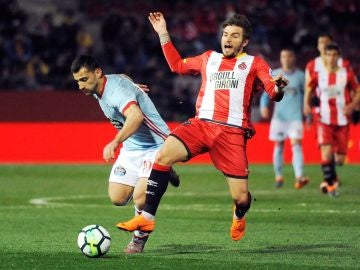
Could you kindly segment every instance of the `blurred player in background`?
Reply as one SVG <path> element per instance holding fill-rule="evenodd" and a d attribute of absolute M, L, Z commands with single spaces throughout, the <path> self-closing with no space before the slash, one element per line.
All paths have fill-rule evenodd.
<path fill-rule="evenodd" d="M 322 33 L 318 35 L 317 44 L 317 49 L 320 55 L 311 60 L 306 64 L 305 73 L 305 86 L 309 84 L 310 77 L 319 71 L 326 70 L 325 63 L 325 47 L 333 41 L 333 37 L 328 33 Z M 317 120 L 319 112 L 319 100 L 316 91 L 311 95 L 311 106 L 308 110 L 305 115 L 307 120 L 307 123 L 311 123 L 312 119 Z M 341 56 L 338 60 L 338 66 L 343 67 L 350 70 L 351 68 L 349 61 L 344 59 Z"/>
<path fill-rule="evenodd" d="M 338 196 L 338 191 L 339 183 L 335 165 L 343 165 L 345 160 L 349 135 L 349 128 L 350 120 L 353 110 L 360 102 L 360 88 L 357 79 L 351 69 L 339 65 L 340 53 L 340 49 L 338 45 L 333 42 L 325 46 L 325 68 L 311 74 L 308 85 L 306 85 L 306 90 L 304 98 L 304 113 L 308 115 L 311 111 L 310 104 L 312 93 L 316 91 L 320 101 L 319 108 L 319 118 L 317 122 L 317 134 L 320 147 L 322 163 L 322 169 L 324 180 L 319 187 L 323 193 L 327 193 L 331 196 Z"/>
<path fill-rule="evenodd" d="M 73 62 L 71 66 L 71 72 L 81 91 L 85 94 L 96 98 L 105 115 L 118 131 L 114 139 L 109 142 L 103 149 L 103 157 L 106 162 L 115 159 L 115 152 L 119 147 L 122 142 L 123 144 L 120 153 L 114 164 L 110 173 L 108 191 L 111 201 L 118 206 L 126 205 L 133 198 L 136 215 L 140 214 L 145 201 L 146 182 L 151 170 L 152 165 L 157 151 L 164 142 L 169 133 L 169 129 L 157 111 L 154 105 L 146 93 L 136 85 L 125 75 L 105 75 L 102 69 L 93 57 L 86 55 L 80 55 Z M 142 252 L 145 244 L 148 238 L 148 233 L 136 230 L 131 241 L 124 251 L 127 253 L 135 253 Z M 167 179 L 175 186 L 179 186 L 179 178 L 172 169 Z"/>
<path fill-rule="evenodd" d="M 284 182 L 283 175 L 283 161 L 284 143 L 287 138 L 290 139 L 292 150 L 292 163 L 295 175 L 295 182 L 294 187 L 299 190 L 309 182 L 309 178 L 304 176 L 304 162 L 302 145 L 303 131 L 303 119 L 302 114 L 303 106 L 304 72 L 296 68 L 296 59 L 295 52 L 289 48 L 281 49 L 280 58 L 281 68 L 273 70 L 273 75 L 284 74 L 290 83 L 284 89 L 284 97 L 281 102 L 276 103 L 271 120 L 270 128 L 269 139 L 274 142 L 273 161 L 275 176 L 275 186 L 278 188 L 282 186 Z M 261 116 L 266 119 L 270 119 L 270 100 L 265 91 L 260 98 L 260 106 Z"/>
<path fill-rule="evenodd" d="M 163 15 L 159 12 L 149 13 L 149 19 L 154 29 L 158 34 L 164 55 L 172 71 L 181 74 L 201 74 L 202 82 L 199 92 L 196 105 L 196 116 L 186 121 L 171 133 L 158 153 L 148 182 L 145 205 L 142 214 L 127 222 L 117 224 L 118 228 L 128 231 L 132 231 L 138 228 L 151 232 L 155 226 L 155 215 L 161 199 L 167 188 L 170 169 L 173 164 L 180 161 L 186 161 L 200 154 L 208 152 L 216 168 L 223 173 L 228 183 L 230 193 L 234 203 L 230 233 L 231 238 L 236 241 L 241 239 L 245 231 L 245 214 L 249 210 L 251 202 L 251 195 L 248 189 L 248 163 L 246 153 L 246 142 L 254 133 L 250 120 L 251 101 L 254 94 L 255 81 L 260 79 L 264 86 L 265 90 L 270 96 L 272 100 L 279 101 L 283 96 L 283 88 L 288 82 L 280 75 L 273 78 L 270 73 L 270 69 L 267 63 L 261 58 L 247 55 L 244 50 L 248 43 L 252 30 L 251 24 L 244 15 L 234 15 L 224 22 L 221 41 L 222 53 L 208 51 L 198 56 L 182 59 L 171 41 Z"/>

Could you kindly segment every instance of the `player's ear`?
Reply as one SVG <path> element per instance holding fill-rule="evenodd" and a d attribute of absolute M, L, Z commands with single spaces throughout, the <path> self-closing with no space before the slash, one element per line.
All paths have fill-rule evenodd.
<path fill-rule="evenodd" d="M 249 39 L 245 39 L 244 41 L 243 39 L 242 46 L 245 47 L 248 45 L 249 41 Z"/>
<path fill-rule="evenodd" d="M 95 71 L 96 78 L 98 78 L 98 79 L 102 77 L 103 76 L 103 72 L 101 68 L 96 68 Z"/>

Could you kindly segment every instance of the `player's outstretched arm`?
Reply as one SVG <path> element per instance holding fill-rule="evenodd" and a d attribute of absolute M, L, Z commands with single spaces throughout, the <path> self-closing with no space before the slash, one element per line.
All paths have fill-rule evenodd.
<path fill-rule="evenodd" d="M 151 14 L 150 12 L 148 18 L 154 29 L 157 33 L 159 36 L 161 43 L 161 44 L 165 44 L 166 42 L 170 41 L 170 39 L 167 28 L 165 19 L 162 13 L 158 12 L 152 12 Z"/>

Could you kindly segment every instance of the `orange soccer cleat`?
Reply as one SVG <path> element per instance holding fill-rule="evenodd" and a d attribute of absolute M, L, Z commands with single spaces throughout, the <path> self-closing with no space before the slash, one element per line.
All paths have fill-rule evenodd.
<path fill-rule="evenodd" d="M 130 220 L 126 222 L 121 222 L 117 224 L 116 225 L 117 228 L 122 230 L 131 232 L 137 230 L 138 230 L 149 233 L 153 231 L 155 226 L 155 221 L 153 220 L 146 219 L 143 215 L 139 215 L 134 217 Z"/>
<path fill-rule="evenodd" d="M 295 189 L 300 189 L 302 188 L 309 183 L 310 179 L 307 177 L 303 177 L 299 180 L 296 180 L 294 185 Z"/>
<path fill-rule="evenodd" d="M 236 219 L 234 216 L 233 219 L 232 224 L 230 230 L 230 235 L 233 241 L 239 241 L 243 236 L 245 232 L 246 222 L 244 217 L 240 219 Z"/>

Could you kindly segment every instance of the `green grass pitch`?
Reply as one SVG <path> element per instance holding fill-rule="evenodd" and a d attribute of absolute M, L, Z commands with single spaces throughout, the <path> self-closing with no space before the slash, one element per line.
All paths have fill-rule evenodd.
<path fill-rule="evenodd" d="M 0 165 L 0 269 L 360 269 L 360 165 L 348 165 L 338 169 L 343 183 L 339 198 L 331 198 L 318 192 L 321 174 L 319 165 L 306 166 L 306 173 L 312 180 L 303 190 L 294 190 L 292 169 L 289 165 L 285 167 L 286 182 L 283 188 L 276 190 L 273 184 L 273 173 L 271 165 L 254 165 L 250 167 L 251 171 L 249 183 L 254 199 L 252 207 L 247 215 L 247 229 L 244 238 L 238 242 L 233 242 L 229 235 L 232 204 L 223 175 L 210 166 L 192 165 L 179 165 L 175 168 L 180 173 L 182 181 L 178 190 L 170 186 L 162 201 L 157 216 L 157 226 L 149 240 L 144 253 L 130 256 L 121 252 L 130 239 L 130 234 L 120 231 L 114 226 L 117 222 L 130 219 L 133 214 L 132 204 L 125 207 L 114 207 L 107 198 L 107 180 L 110 167 L 106 165 L 68 165 L 24 166 Z M 81 254 L 76 244 L 77 234 L 82 227 L 96 223 L 103 226 L 111 233 L 112 241 L 110 251 L 101 259 L 90 259 Z"/>

